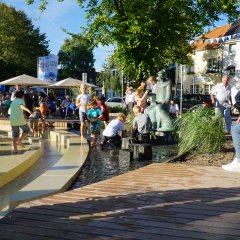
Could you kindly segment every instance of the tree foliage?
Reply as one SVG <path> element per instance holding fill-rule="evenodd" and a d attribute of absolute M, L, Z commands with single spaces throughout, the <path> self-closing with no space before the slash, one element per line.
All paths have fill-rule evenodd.
<path fill-rule="evenodd" d="M 5 80 L 11 77 L 22 74 L 28 74 L 36 77 L 37 71 L 37 57 L 47 55 L 48 53 L 48 40 L 47 42 L 45 34 L 41 34 L 39 28 L 34 28 L 33 24 L 27 17 L 25 13 L 21 11 L 16 11 L 14 7 L 10 7 L 3 3 L 0 3 L 0 70 L 0 80 Z"/>
<path fill-rule="evenodd" d="M 231 20 L 235 19 L 239 17 L 239 1 L 215 0 L 119 0 L 76 0 L 81 7 L 85 7 L 87 10 L 88 27 L 86 31 L 88 38 L 93 40 L 93 45 L 96 46 L 100 43 L 104 45 L 113 44 L 117 45 L 116 53 L 125 72 L 135 71 L 139 78 L 154 74 L 160 69 L 173 62 L 185 63 L 189 62 L 187 56 L 192 50 L 188 43 L 188 41 L 202 34 L 205 27 L 211 26 L 224 15 L 229 16 Z M 46 0 L 40 0 L 42 3 L 43 10 L 46 6 Z"/>
<path fill-rule="evenodd" d="M 108 60 L 107 64 L 104 65 L 104 67 L 103 71 L 99 74 L 98 79 L 98 84 L 99 82 L 101 86 L 104 86 L 105 90 L 105 91 L 109 89 L 113 89 L 117 94 L 121 95 L 122 87 L 121 82 L 122 78 L 121 74 L 121 70 L 119 67 L 119 63 L 116 62 L 116 58 L 115 60 L 113 55 Z M 114 75 L 113 72 L 113 68 L 114 70 Z"/>
<path fill-rule="evenodd" d="M 81 78 L 83 72 L 88 73 L 95 71 L 94 66 L 94 59 L 92 50 L 90 48 L 90 42 L 80 36 L 74 35 L 73 34 L 71 39 L 65 39 L 64 43 L 61 48 L 58 54 L 59 56 L 59 63 L 61 68 L 59 72 L 60 74 L 59 78 L 73 77 L 74 78 Z"/>

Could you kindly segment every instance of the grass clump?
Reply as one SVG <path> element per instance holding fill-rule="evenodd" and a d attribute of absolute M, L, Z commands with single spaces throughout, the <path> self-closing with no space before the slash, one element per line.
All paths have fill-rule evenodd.
<path fill-rule="evenodd" d="M 182 155 L 188 152 L 205 153 L 214 153 L 219 152 L 222 148 L 224 140 L 224 128 L 223 119 L 221 115 L 215 116 L 214 108 L 206 107 L 201 107 L 197 111 L 183 114 L 181 118 L 177 119 L 174 124 L 176 128 L 179 135 L 179 154 L 177 155 Z"/>

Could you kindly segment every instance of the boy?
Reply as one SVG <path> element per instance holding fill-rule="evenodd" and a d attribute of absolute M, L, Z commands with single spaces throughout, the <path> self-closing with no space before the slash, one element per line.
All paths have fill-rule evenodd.
<path fill-rule="evenodd" d="M 121 144 L 121 137 L 118 133 L 120 131 L 123 138 L 125 136 L 124 123 L 126 121 L 126 117 L 123 113 L 119 113 L 121 114 L 118 114 L 117 118 L 113 120 L 108 124 L 103 132 L 103 136 L 104 138 L 102 144 L 104 144 L 108 141 L 110 144 L 111 145 L 116 146 L 120 146 Z"/>
<path fill-rule="evenodd" d="M 83 131 L 85 123 L 87 120 L 86 109 L 90 99 L 91 99 L 91 97 L 90 95 L 86 93 L 87 89 L 87 85 L 86 84 L 82 84 L 81 87 L 81 94 L 77 96 L 76 101 L 76 107 L 79 108 L 79 112 L 80 128 L 81 141 L 85 140 L 84 139 L 83 135 Z"/>
<path fill-rule="evenodd" d="M 39 109 L 37 109 L 30 115 L 29 120 L 30 126 L 32 133 L 33 137 L 37 137 L 41 135 L 38 127 L 39 119 L 41 119 L 43 127 L 44 125 L 45 127 L 45 122 Z"/>
<path fill-rule="evenodd" d="M 15 93 L 15 98 L 10 106 L 10 122 L 12 130 L 13 144 L 13 153 L 16 154 L 18 153 L 17 145 L 20 145 L 21 147 L 25 147 L 22 142 L 27 136 L 30 131 L 30 129 L 24 117 L 23 110 L 28 112 L 31 116 L 32 112 L 29 109 L 25 107 L 24 96 L 24 92 L 18 89 Z M 22 129 L 22 133 L 21 137 L 19 137 L 20 129 L 21 128 Z"/>
<path fill-rule="evenodd" d="M 39 108 L 38 108 L 43 118 L 43 119 L 47 118 L 48 114 L 50 111 L 48 107 L 46 106 L 45 102 L 41 102 Z"/>
<path fill-rule="evenodd" d="M 97 143 L 97 135 L 100 134 L 100 126 L 101 122 L 100 118 L 102 117 L 102 113 L 100 109 L 99 110 L 97 101 L 93 100 L 90 104 L 91 105 L 91 109 L 88 110 L 87 115 L 88 119 L 90 122 L 90 128 L 91 136 L 93 139 L 92 143 L 91 141 L 91 146 L 95 146 Z"/>
<path fill-rule="evenodd" d="M 149 143 L 150 141 L 150 132 L 152 128 L 152 123 L 150 118 L 147 114 L 141 113 L 141 109 L 138 105 L 134 106 L 133 110 L 135 117 L 133 121 L 132 138 L 136 138 L 138 142 L 139 141 L 143 143 Z"/>

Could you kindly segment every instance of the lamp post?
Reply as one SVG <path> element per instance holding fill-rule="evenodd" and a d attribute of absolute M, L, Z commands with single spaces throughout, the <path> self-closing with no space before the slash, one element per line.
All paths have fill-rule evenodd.
<path fill-rule="evenodd" d="M 182 106 L 183 92 L 183 66 L 184 65 L 180 64 L 180 69 L 179 73 L 180 77 L 180 107 L 179 105 L 180 109 L 180 116 L 182 113 Z"/>
<path fill-rule="evenodd" d="M 122 69 L 121 74 L 121 84 L 122 90 L 121 88 L 122 94 L 121 93 L 122 96 L 122 100 L 124 96 L 124 74 Z M 122 102 L 122 109 L 123 107 L 123 100 Z"/>

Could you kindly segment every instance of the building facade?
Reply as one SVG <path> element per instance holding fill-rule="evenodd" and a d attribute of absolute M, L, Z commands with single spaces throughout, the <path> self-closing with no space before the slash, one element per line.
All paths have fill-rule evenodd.
<path fill-rule="evenodd" d="M 191 56 L 193 62 L 192 66 L 183 66 L 183 73 L 182 77 L 183 83 L 183 91 L 186 93 L 196 93 L 209 94 L 212 86 L 221 81 L 221 79 L 223 72 L 224 55 L 223 52 L 224 45 L 220 42 L 214 42 L 213 39 L 218 38 L 224 37 L 231 27 L 231 25 L 228 25 L 216 28 L 197 40 L 193 46 L 194 50 Z M 211 41 L 202 41 L 205 39 L 211 39 Z"/>

